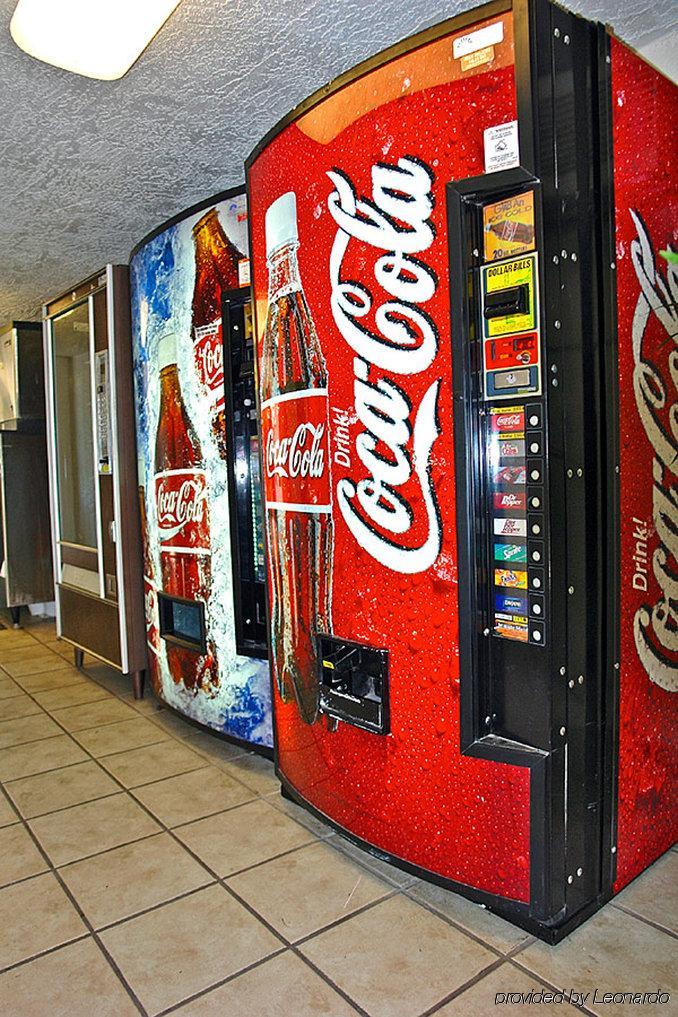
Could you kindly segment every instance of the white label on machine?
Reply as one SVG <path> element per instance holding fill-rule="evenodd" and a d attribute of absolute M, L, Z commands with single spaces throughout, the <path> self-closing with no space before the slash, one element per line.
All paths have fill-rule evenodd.
<path fill-rule="evenodd" d="M 459 58 L 483 48 L 495 45 L 503 41 L 503 22 L 499 21 L 491 25 L 466 34 L 453 40 L 453 58 Z"/>
<path fill-rule="evenodd" d="M 487 128 L 484 133 L 485 172 L 488 173 L 520 166 L 518 131 L 518 121 L 512 121 L 495 127 Z"/>

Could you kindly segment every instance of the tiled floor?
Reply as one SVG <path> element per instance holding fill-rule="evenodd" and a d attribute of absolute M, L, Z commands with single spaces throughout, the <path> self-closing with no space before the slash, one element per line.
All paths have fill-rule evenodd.
<path fill-rule="evenodd" d="M 459 897 L 415 879 L 359 851 L 280 796 L 271 763 L 196 730 L 149 698 L 135 704 L 127 683 L 118 674 L 87 657 L 85 674 L 72 668 L 72 648 L 56 641 L 51 624 L 36 622 L 23 631 L 0 630 L 0 1013 L 20 1017 L 118 1017 L 175 1013 L 188 1017 L 422 1017 L 481 1017 L 506 1010 L 495 1004 L 496 994 L 544 989 L 607 992 L 660 990 L 678 998 L 678 854 L 674 850 L 560 946 L 552 949 Z M 589 995 L 585 1005 L 539 1005 L 540 1014 L 636 1015 L 650 1008 L 594 1003 Z"/>

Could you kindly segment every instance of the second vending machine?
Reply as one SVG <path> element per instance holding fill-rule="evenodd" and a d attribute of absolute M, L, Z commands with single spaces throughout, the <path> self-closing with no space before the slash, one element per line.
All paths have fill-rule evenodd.
<path fill-rule="evenodd" d="M 137 246 L 130 261 L 139 484 L 144 550 L 144 579 L 149 672 L 155 693 L 169 706 L 207 728 L 267 752 L 272 743 L 265 609 L 265 581 L 259 475 L 259 448 L 255 405 L 246 201 L 242 191 L 224 192 L 162 225 Z"/>

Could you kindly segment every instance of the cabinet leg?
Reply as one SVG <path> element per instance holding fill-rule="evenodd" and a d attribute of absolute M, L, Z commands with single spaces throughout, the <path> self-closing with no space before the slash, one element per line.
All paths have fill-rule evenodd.
<path fill-rule="evenodd" d="M 20 609 L 19 605 L 14 607 L 10 607 L 10 611 L 12 622 L 14 628 L 20 628 Z"/>
<path fill-rule="evenodd" d="M 143 698 L 145 672 L 141 670 L 131 672 L 131 677 L 135 701 Z"/>
<path fill-rule="evenodd" d="M 75 666 L 78 670 L 82 670 L 84 661 L 84 651 L 78 647 L 74 647 L 74 658 Z"/>

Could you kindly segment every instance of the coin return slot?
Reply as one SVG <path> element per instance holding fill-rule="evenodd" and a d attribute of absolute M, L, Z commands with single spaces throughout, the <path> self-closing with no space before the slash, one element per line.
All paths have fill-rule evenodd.
<path fill-rule="evenodd" d="M 167 641 L 195 651 L 199 653 L 204 653 L 206 649 L 204 603 L 200 601 L 192 601 L 181 598 L 173 598 L 159 591 L 158 596 L 159 628 L 160 636 Z"/>
<path fill-rule="evenodd" d="M 529 310 L 529 288 L 527 284 L 505 289 L 485 294 L 483 314 L 486 319 L 490 319 L 517 314 L 526 314 Z"/>
<path fill-rule="evenodd" d="M 386 734 L 389 728 L 388 693 L 388 651 L 320 635 L 318 639 L 318 653 L 320 673 L 320 708 L 322 712 L 334 718 L 375 733 Z"/>

